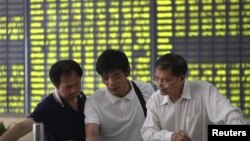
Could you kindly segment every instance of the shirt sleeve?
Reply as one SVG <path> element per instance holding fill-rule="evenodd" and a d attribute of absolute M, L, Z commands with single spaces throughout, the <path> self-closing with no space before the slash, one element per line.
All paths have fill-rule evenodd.
<path fill-rule="evenodd" d="M 52 95 L 50 95 L 48 96 L 39 103 L 37 105 L 34 110 L 28 117 L 33 119 L 36 122 L 42 122 L 46 123 L 48 119 L 48 118 L 56 108 L 56 106 L 52 103 L 54 103 Z"/>
<path fill-rule="evenodd" d="M 214 124 L 246 124 L 246 121 L 244 120 L 244 116 L 240 108 L 236 107 L 234 107 L 226 97 L 219 93 L 218 89 L 212 85 L 211 84 L 208 88 L 205 100 L 209 120 Z"/>
<path fill-rule="evenodd" d="M 44 122 L 45 118 L 44 120 L 44 117 L 48 117 L 46 115 L 46 113 L 45 109 L 47 109 L 46 106 L 45 107 L 43 103 L 39 103 L 34 110 L 28 117 L 31 118 L 36 122 Z"/>
<path fill-rule="evenodd" d="M 142 137 L 144 141 L 171 141 L 171 139 L 173 132 L 168 131 L 161 128 L 160 121 L 157 114 L 156 103 L 156 101 L 154 101 L 154 97 L 152 96 L 147 103 L 147 116 L 142 127 L 141 131 Z"/>
<path fill-rule="evenodd" d="M 146 102 L 148 100 L 155 91 L 151 84 L 149 83 L 137 83 L 137 84 L 141 91 Z"/>
<path fill-rule="evenodd" d="M 85 105 L 84 113 L 85 115 L 85 124 L 91 123 L 95 123 L 99 125 L 100 123 L 100 118 L 99 118 L 96 106 L 91 99 L 91 96 L 87 98 Z"/>

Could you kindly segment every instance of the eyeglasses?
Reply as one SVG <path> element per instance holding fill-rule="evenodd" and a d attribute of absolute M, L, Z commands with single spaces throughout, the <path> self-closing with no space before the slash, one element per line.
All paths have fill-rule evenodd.
<path fill-rule="evenodd" d="M 153 82 L 157 87 L 161 87 L 166 88 L 170 87 L 172 84 L 176 79 L 173 80 L 168 82 L 164 81 L 159 83 L 158 81 L 153 81 Z"/>

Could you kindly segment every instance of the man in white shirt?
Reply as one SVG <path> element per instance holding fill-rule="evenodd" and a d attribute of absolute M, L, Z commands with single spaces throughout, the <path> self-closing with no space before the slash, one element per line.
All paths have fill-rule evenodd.
<path fill-rule="evenodd" d="M 185 77 L 188 67 L 186 62 L 180 55 L 169 53 L 162 56 L 156 61 L 155 68 L 155 82 L 160 89 L 154 93 L 148 101 L 147 106 L 147 117 L 141 130 L 144 141 L 207 141 L 208 124 L 246 124 L 242 111 L 238 108 L 231 105 L 228 99 L 219 93 L 217 89 L 210 83 L 203 81 L 187 81 Z"/>
<path fill-rule="evenodd" d="M 101 54 L 98 59 L 96 64 L 96 68 L 97 72 L 101 75 L 102 80 L 106 87 L 98 90 L 93 95 L 88 97 L 86 102 L 85 109 L 85 120 L 86 136 L 88 141 L 142 141 L 142 139 L 140 131 L 146 115 L 146 102 L 154 91 L 153 87 L 150 84 L 137 81 L 131 81 L 127 78 L 130 74 L 130 69 L 128 59 L 126 55 L 122 52 L 118 50 L 112 50 L 108 49 Z"/>

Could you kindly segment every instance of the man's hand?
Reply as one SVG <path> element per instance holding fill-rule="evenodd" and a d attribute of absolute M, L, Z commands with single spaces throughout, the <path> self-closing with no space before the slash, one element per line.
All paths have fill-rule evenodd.
<path fill-rule="evenodd" d="M 175 141 L 192 141 L 190 137 L 189 137 L 187 133 L 181 130 L 177 131 L 172 134 L 172 139 L 170 140 Z"/>

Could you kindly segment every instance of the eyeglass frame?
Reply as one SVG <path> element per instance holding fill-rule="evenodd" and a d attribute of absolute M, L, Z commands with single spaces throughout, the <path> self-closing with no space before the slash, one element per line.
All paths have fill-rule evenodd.
<path fill-rule="evenodd" d="M 164 82 L 159 83 L 155 80 L 152 82 L 158 87 L 160 87 L 160 85 L 164 87 L 165 88 L 169 88 L 173 83 L 173 82 L 177 80 L 177 78 L 175 78 L 175 79 L 168 82 L 164 81 Z"/>

